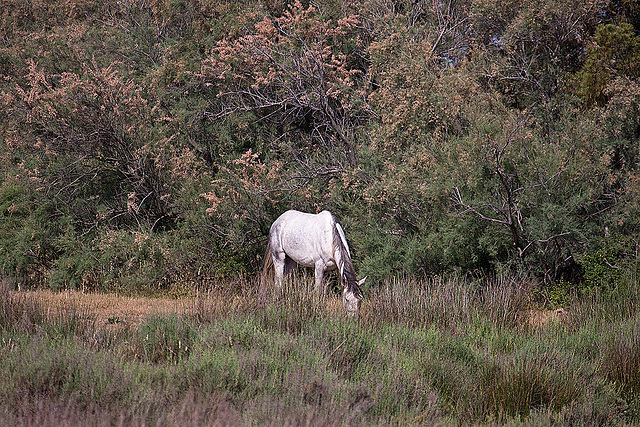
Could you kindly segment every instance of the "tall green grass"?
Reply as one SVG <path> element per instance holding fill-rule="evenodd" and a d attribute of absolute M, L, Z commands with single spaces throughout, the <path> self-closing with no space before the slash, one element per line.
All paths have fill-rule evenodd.
<path fill-rule="evenodd" d="M 640 423 L 640 315 L 632 299 L 640 296 L 638 284 L 629 279 L 614 294 L 573 297 L 564 316 L 534 327 L 527 320 L 532 307 L 531 284 L 521 278 L 497 277 L 475 281 L 456 276 L 428 280 L 393 280 L 367 295 L 358 319 L 347 319 L 341 311 L 338 295 L 320 296 L 310 291 L 303 277 L 287 283 L 284 290 L 259 293 L 250 281 L 232 291 L 222 289 L 203 294 L 188 314 L 152 316 L 138 325 L 101 325 L 73 304 L 54 314 L 35 299 L 1 290 L 0 300 L 0 425 L 212 425 L 298 425 L 551 424 L 602 425 Z"/>

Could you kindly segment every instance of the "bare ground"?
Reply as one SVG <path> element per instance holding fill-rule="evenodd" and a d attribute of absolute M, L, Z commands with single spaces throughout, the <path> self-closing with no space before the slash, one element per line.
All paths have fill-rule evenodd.
<path fill-rule="evenodd" d="M 69 290 L 61 292 L 55 292 L 47 290 L 38 290 L 34 291 L 15 291 L 28 299 L 36 301 L 43 307 L 49 307 L 50 315 L 72 309 L 84 316 L 95 320 L 97 325 L 110 325 L 117 324 L 136 325 L 153 315 L 185 314 L 193 311 L 196 306 L 196 298 L 182 298 L 178 299 L 166 298 L 132 297 L 115 294 L 86 293 Z"/>

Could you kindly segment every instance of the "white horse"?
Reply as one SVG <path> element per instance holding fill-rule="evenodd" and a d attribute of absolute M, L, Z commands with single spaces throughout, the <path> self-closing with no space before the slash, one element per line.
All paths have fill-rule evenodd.
<path fill-rule="evenodd" d="M 315 267 L 315 287 L 318 292 L 322 283 L 324 272 L 338 269 L 340 281 L 343 288 L 343 303 L 348 315 L 353 315 L 358 312 L 361 298 L 360 287 L 367 278 L 357 281 L 344 231 L 333 214 L 327 211 L 323 211 L 318 214 L 312 214 L 289 210 L 278 217 L 271 227 L 264 261 L 263 274 L 267 273 L 272 261 L 275 272 L 275 286 L 282 287 L 283 276 L 297 264 L 307 267 Z M 323 291 L 326 293 L 326 284 Z"/>

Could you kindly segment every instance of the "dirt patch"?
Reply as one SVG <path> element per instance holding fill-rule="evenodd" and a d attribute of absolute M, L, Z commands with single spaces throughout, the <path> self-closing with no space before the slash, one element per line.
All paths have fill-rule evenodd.
<path fill-rule="evenodd" d="M 529 326 L 535 328 L 542 327 L 549 324 L 560 323 L 567 320 L 568 315 L 568 311 L 562 308 L 559 308 L 555 310 L 549 310 L 531 309 L 527 311 L 525 317 L 528 321 Z"/>
<path fill-rule="evenodd" d="M 97 325 L 114 325 L 118 324 L 135 325 L 154 315 L 188 314 L 194 311 L 196 306 L 195 299 L 191 298 L 172 299 L 167 298 L 131 297 L 114 294 L 84 293 L 77 291 L 54 292 L 46 290 L 20 292 L 24 297 L 36 301 L 43 307 L 47 307 L 51 314 L 70 310 L 74 310 L 79 314 L 95 320 Z"/>

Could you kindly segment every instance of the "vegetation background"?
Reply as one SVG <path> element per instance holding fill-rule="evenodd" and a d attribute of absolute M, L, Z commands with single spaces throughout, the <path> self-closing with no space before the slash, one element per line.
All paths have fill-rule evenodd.
<path fill-rule="evenodd" d="M 6 0 L 1 14 L 0 151 L 3 166 L 0 178 L 0 267 L 3 278 L 25 287 L 158 290 L 178 281 L 201 285 L 210 280 L 256 272 L 271 222 L 285 209 L 334 211 L 346 228 L 358 270 L 371 277 L 371 287 L 398 273 L 423 277 L 450 271 L 491 273 L 503 270 L 527 272 L 548 285 L 560 282 L 595 285 L 622 270 L 637 267 L 639 226 L 640 48 L 640 8 L 636 1 L 320 1 L 316 2 L 254 1 L 47 2 Z"/>
<path fill-rule="evenodd" d="M 270 223 L 286 209 L 334 211 L 346 230 L 358 273 L 369 277 L 366 291 L 369 307 L 379 307 L 389 325 L 401 323 L 432 347 L 431 333 L 451 333 L 453 345 L 438 341 L 436 358 L 452 351 L 473 378 L 459 387 L 444 366 L 408 358 L 425 369 L 411 381 L 417 399 L 403 408 L 438 408 L 437 418 L 479 422 L 526 418 L 533 407 L 586 420 L 638 420 L 637 356 L 622 374 L 598 374 L 595 366 L 614 366 L 613 353 L 637 355 L 640 332 L 636 308 L 640 222 L 640 5 L 637 0 L 421 1 L 406 0 L 230 1 L 189 0 L 99 1 L 2 0 L 0 16 L 0 278 L 9 288 L 72 289 L 155 295 L 213 294 L 222 299 L 244 297 L 238 283 L 248 284 L 259 269 Z M 339 339 L 328 353 L 341 357 L 313 379 L 323 391 L 335 373 L 362 385 L 368 400 L 380 403 L 382 385 L 342 366 L 357 360 L 386 360 L 377 349 L 396 345 L 377 326 L 361 327 L 324 317 L 325 311 L 301 313 L 273 296 L 261 322 L 285 330 L 284 350 L 298 346 L 308 330 L 281 319 L 283 303 L 290 316 L 362 338 L 349 353 Z M 556 360 L 533 341 L 535 364 L 514 354 L 502 332 L 518 333 L 525 308 L 534 303 L 548 308 L 575 305 L 581 314 L 551 341 L 585 355 L 591 345 L 600 348 L 591 359 L 574 359 L 588 367 L 556 378 L 541 360 L 571 364 L 562 350 Z M 83 321 L 60 324 L 41 313 L 39 304 L 19 303 L 6 294 L 2 352 L 36 353 L 64 336 L 59 352 L 93 351 Z M 508 390 L 539 367 L 543 384 L 576 381 L 588 394 L 547 389 L 514 409 L 491 400 L 473 401 L 479 390 Z M 203 343 L 193 331 L 209 324 L 211 337 L 219 333 L 212 313 L 194 324 L 165 318 L 125 333 L 177 337 L 179 359 L 162 355 L 158 361 L 194 361 L 180 347 L 185 339 Z M 498 335 L 505 360 L 484 366 L 467 334 L 486 330 Z M 54 395 L 85 410 L 92 398 L 62 381 L 33 388 L 32 396 Z M 236 378 L 233 386 L 209 384 L 190 395 L 189 405 L 199 404 L 200 393 L 235 393 L 235 404 L 263 391 L 243 388 Z M 508 295 L 523 288 L 526 295 L 506 325 L 482 307 L 489 300 L 511 314 Z M 86 366 L 87 372 L 116 372 L 123 366 L 109 363 L 110 357 L 128 359 L 119 351 L 103 354 L 104 367 Z M 366 404 L 358 420 L 381 420 L 384 410 Z M 428 313 L 430 298 L 441 302 L 451 322 Z M 130 407 L 138 419 L 155 420 L 152 409 Z M 394 288 L 424 303 L 405 307 Z M 511 381 L 488 383 L 496 372 L 511 372 Z M 599 347 L 581 334 L 610 336 Z M 456 283 L 441 297 L 432 283 Z M 127 381 L 146 375 L 127 368 Z M 252 325 L 250 336 L 272 330 Z M 345 385 L 339 397 L 359 393 Z M 240 360 L 255 356 L 248 345 Z M 187 388 L 172 388 L 175 397 Z"/>

